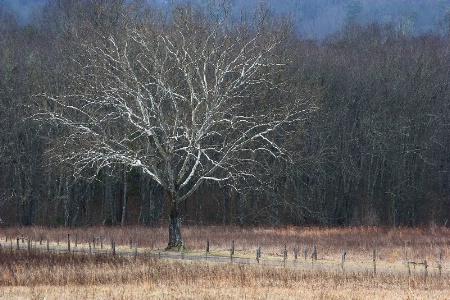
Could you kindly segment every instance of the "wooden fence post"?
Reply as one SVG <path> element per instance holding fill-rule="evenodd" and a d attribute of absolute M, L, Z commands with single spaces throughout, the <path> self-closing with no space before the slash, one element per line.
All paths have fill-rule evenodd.
<path fill-rule="evenodd" d="M 316 245 L 314 245 L 314 249 L 312 255 L 312 260 L 315 261 L 317 260 L 317 249 Z"/>
<path fill-rule="evenodd" d="M 233 260 L 233 256 L 235 251 L 235 244 L 234 240 L 232 240 L 230 253 L 230 257 L 231 261 Z"/>
<path fill-rule="evenodd" d="M 286 265 L 287 255 L 287 249 L 286 242 L 284 243 L 283 258 L 283 262 L 284 266 Z"/>
<path fill-rule="evenodd" d="M 205 253 L 206 259 L 207 259 L 209 251 L 210 251 L 210 244 L 209 239 L 207 239 L 206 244 L 206 248 Z"/>
<path fill-rule="evenodd" d="M 261 255 L 261 249 L 260 242 L 258 242 L 258 244 L 256 254 L 256 258 L 258 265 L 259 263 L 259 262 Z"/>
<path fill-rule="evenodd" d="M 111 237 L 111 241 L 112 251 L 112 255 L 115 256 L 115 241 L 113 237 Z"/>
<path fill-rule="evenodd" d="M 423 265 L 424 263 L 425 273 L 424 272 L 425 279 L 424 277 L 425 282 L 427 281 L 428 271 L 428 265 L 426 260 L 424 260 Z"/>
<path fill-rule="evenodd" d="M 21 249 L 20 248 L 19 243 L 20 238 L 18 236 L 17 241 L 17 250 Z"/>
<path fill-rule="evenodd" d="M 304 259 L 306 262 L 307 259 L 308 249 L 306 245 L 304 247 Z"/>
<path fill-rule="evenodd" d="M 112 236 L 110 237 L 111 241 L 111 247 L 113 257 L 115 254 L 116 256 L 116 243 L 113 237 Z"/>
<path fill-rule="evenodd" d="M 376 276 L 376 249 L 373 249 L 373 267 L 374 273 Z"/>
<path fill-rule="evenodd" d="M 344 269 L 344 265 L 346 257 L 346 249 L 344 248 L 343 247 L 342 254 L 341 269 Z"/>
<path fill-rule="evenodd" d="M 298 255 L 298 247 L 296 242 L 294 245 L 293 252 L 294 250 L 294 257 L 295 261 L 297 261 Z"/>
<path fill-rule="evenodd" d="M 67 239 L 68 251 L 70 254 L 70 233 L 67 234 Z"/>

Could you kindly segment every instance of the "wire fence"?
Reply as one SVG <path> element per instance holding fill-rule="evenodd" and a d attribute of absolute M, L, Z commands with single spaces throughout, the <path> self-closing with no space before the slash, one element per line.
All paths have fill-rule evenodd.
<path fill-rule="evenodd" d="M 4 250 L 19 251 L 37 251 L 41 252 L 102 255 L 107 255 L 129 257 L 149 256 L 162 259 L 198 261 L 207 261 L 217 263 L 254 264 L 265 266 L 286 267 L 292 268 L 326 270 L 334 271 L 339 270 L 343 272 L 361 272 L 375 275 L 379 273 L 400 273 L 404 272 L 410 276 L 445 276 L 450 277 L 450 263 L 443 261 L 442 252 L 434 261 L 428 261 L 424 259 L 418 259 L 412 260 L 408 258 L 408 251 L 405 252 L 405 257 L 402 261 L 390 262 L 379 259 L 377 250 L 373 249 L 367 254 L 366 259 L 356 258 L 352 259 L 347 249 L 342 249 L 341 260 L 321 258 L 316 246 L 303 246 L 303 250 L 295 243 L 292 253 L 288 253 L 286 243 L 279 246 L 283 253 L 276 257 L 270 256 L 265 256 L 259 243 L 255 248 L 254 256 L 236 251 L 235 240 L 230 242 L 229 255 L 225 255 L 223 250 L 219 253 L 210 251 L 210 243 L 207 239 L 204 251 L 187 251 L 181 247 L 178 252 L 151 249 L 143 247 L 139 248 L 137 244 L 130 241 L 130 245 L 121 245 L 117 246 L 114 237 L 105 238 L 99 235 L 93 236 L 89 242 L 80 244 L 77 236 L 71 238 L 70 234 L 66 234 L 68 239 L 55 241 L 43 240 L 34 241 L 23 236 L 14 238 L 7 238 L 0 240 L 0 248 Z"/>

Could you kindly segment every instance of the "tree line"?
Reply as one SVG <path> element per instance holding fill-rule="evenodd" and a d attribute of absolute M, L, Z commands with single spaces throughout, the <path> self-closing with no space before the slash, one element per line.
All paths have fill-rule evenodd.
<path fill-rule="evenodd" d="M 0 215 L 6 224 L 65 226 L 132 224 L 152 225 L 168 221 L 176 227 L 180 216 L 183 223 L 255 225 L 364 225 L 415 226 L 431 223 L 447 226 L 450 215 L 450 99 L 449 81 L 450 49 L 448 36 L 431 33 L 415 36 L 387 24 L 374 23 L 366 25 L 350 22 L 339 32 L 321 41 L 301 38 L 289 19 L 275 17 L 262 6 L 253 16 L 229 16 L 225 5 L 206 13 L 194 5 L 176 5 L 169 13 L 153 8 L 142 1 L 50 1 L 29 25 L 20 25 L 0 7 Z M 181 242 L 181 237 L 173 236 L 172 247 Z"/>

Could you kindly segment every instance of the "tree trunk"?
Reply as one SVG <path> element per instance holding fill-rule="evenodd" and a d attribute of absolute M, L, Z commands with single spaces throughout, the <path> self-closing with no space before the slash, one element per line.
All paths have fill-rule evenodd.
<path fill-rule="evenodd" d="M 65 187 L 66 189 L 64 199 L 64 227 L 68 227 L 69 225 L 70 211 L 70 203 L 72 199 L 72 182 L 71 177 L 69 172 L 67 172 L 66 175 Z"/>
<path fill-rule="evenodd" d="M 183 247 L 183 243 L 181 233 L 181 217 L 180 217 L 178 205 L 177 200 L 172 200 L 171 203 L 171 207 L 169 217 L 169 241 L 167 249 L 175 248 L 175 247 L 179 249 Z"/>
<path fill-rule="evenodd" d="M 77 199 L 75 211 L 73 214 L 74 215 L 71 222 L 71 226 L 72 228 L 76 226 L 77 226 L 78 221 L 80 213 L 80 210 L 82 210 L 83 201 L 86 206 L 86 194 L 88 193 L 89 185 L 87 182 L 80 182 L 75 186 L 77 186 L 75 194 Z"/>
<path fill-rule="evenodd" d="M 122 226 L 126 225 L 125 224 L 126 215 L 127 199 L 127 168 L 128 167 L 124 166 L 123 173 L 123 183 L 122 206 L 121 225 Z"/>

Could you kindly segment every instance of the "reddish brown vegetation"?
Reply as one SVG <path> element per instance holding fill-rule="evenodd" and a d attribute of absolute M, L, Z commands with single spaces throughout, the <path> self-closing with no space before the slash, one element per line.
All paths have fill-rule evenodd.
<path fill-rule="evenodd" d="M 346 228 L 301 228 L 295 227 L 275 228 L 205 227 L 190 226 L 185 229 L 186 244 L 191 252 L 204 252 L 206 238 L 210 240 L 211 251 L 229 251 L 230 241 L 235 240 L 237 256 L 252 256 L 259 241 L 262 248 L 263 258 L 281 253 L 284 241 L 290 250 L 288 260 L 293 261 L 292 248 L 295 242 L 302 247 L 316 245 L 318 250 L 317 266 L 299 259 L 297 267 L 291 264 L 285 267 L 251 264 L 219 263 L 200 261 L 165 260 L 143 253 L 136 258 L 120 256 L 58 253 L 34 251 L 16 251 L 14 246 L 10 251 L 4 238 L 28 237 L 37 242 L 41 239 L 55 242 L 59 239 L 61 244 L 66 243 L 67 233 L 78 236 L 79 245 L 98 235 L 113 236 L 118 246 L 127 247 L 131 239 L 142 247 L 161 250 L 165 244 L 165 226 L 158 228 L 130 227 L 103 227 L 68 229 L 64 228 L 20 227 L 3 229 L 1 238 L 4 246 L 0 251 L 0 291 L 0 298 L 43 298 L 56 299 L 63 293 L 70 293 L 74 288 L 87 299 L 102 297 L 114 299 L 145 299 L 151 297 L 157 299 L 209 299 L 225 296 L 229 299 L 287 299 L 301 296 L 305 299 L 341 299 L 351 291 L 354 299 L 380 299 L 405 298 L 426 299 L 445 298 L 450 288 L 449 252 L 450 230 L 445 228 L 397 228 L 393 229 L 370 227 Z M 362 262 L 370 261 L 372 248 L 378 251 L 378 263 L 385 266 L 385 271 L 374 274 L 370 268 L 362 267 Z M 427 276 L 419 265 L 409 274 L 404 261 L 406 252 L 409 260 L 430 262 Z M 346 269 L 340 269 L 337 263 L 344 247 L 347 253 Z M 438 273 L 436 265 L 441 252 L 442 273 Z M 335 261 L 325 268 L 324 261 Z"/>

